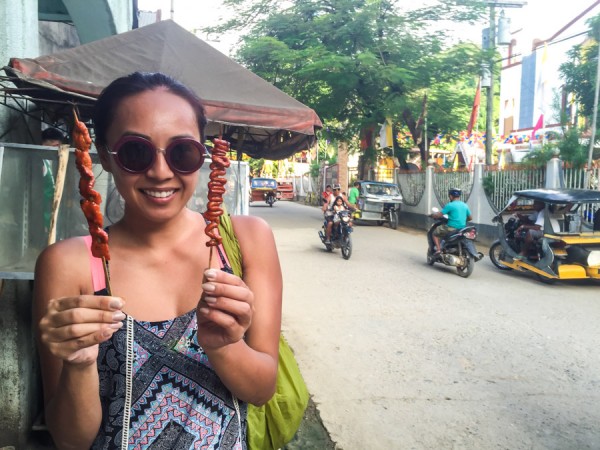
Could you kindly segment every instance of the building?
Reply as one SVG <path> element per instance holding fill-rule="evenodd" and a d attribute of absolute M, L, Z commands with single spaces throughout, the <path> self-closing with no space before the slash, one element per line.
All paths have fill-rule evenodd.
<path fill-rule="evenodd" d="M 572 102 L 568 92 L 564 91 L 559 69 L 560 65 L 567 60 L 567 53 L 573 46 L 583 43 L 587 38 L 587 20 L 600 14 L 600 1 L 590 1 L 590 5 L 581 11 L 572 11 L 565 18 L 565 24 L 551 35 L 541 39 L 536 39 L 532 42 L 519 42 L 519 31 L 513 34 L 513 39 L 506 52 L 501 69 L 500 106 L 499 129 L 500 141 L 514 144 L 518 142 L 529 142 L 535 128 L 534 142 L 542 137 L 542 130 L 560 130 L 560 114 L 565 112 L 573 124 L 576 117 L 576 105 Z"/>

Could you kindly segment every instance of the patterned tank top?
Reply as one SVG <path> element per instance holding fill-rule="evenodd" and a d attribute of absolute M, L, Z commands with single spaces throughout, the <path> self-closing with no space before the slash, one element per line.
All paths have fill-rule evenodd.
<path fill-rule="evenodd" d="M 124 448 L 131 449 L 173 450 L 194 449 L 246 449 L 246 420 L 247 404 L 236 401 L 217 375 L 197 340 L 197 322 L 195 309 L 183 315 L 170 320 L 154 322 L 126 319 L 124 327 L 113 334 L 112 338 L 100 345 L 97 364 L 99 373 L 102 423 L 91 449 L 111 450 Z M 90 251 L 95 294 L 107 296 L 100 260 L 92 257 Z M 128 444 L 122 445 L 124 411 L 128 375 L 131 379 Z M 127 369 L 127 326 L 133 326 L 133 364 Z"/>

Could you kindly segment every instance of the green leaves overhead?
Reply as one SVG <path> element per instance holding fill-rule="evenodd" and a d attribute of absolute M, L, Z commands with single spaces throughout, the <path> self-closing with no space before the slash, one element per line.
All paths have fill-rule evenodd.
<path fill-rule="evenodd" d="M 224 0 L 224 5 L 236 8 L 237 16 L 222 26 L 212 28 L 212 32 L 234 29 L 245 32 L 236 58 L 246 67 L 317 111 L 326 126 L 326 130 L 333 138 L 347 138 L 358 135 L 360 129 L 382 123 L 386 117 L 400 118 L 407 107 L 411 109 L 424 90 L 433 90 L 429 100 L 431 111 L 444 111 L 445 118 L 455 117 L 454 112 L 465 110 L 454 106 L 451 101 L 458 86 L 465 86 L 464 77 L 474 80 L 479 71 L 480 51 L 476 46 L 464 44 L 451 48 L 445 41 L 444 25 L 456 20 L 473 22 L 486 11 L 483 1 L 466 0 L 461 2 L 439 1 L 428 6 L 409 10 L 400 9 L 407 2 L 386 0 L 301 0 L 283 1 L 261 0 Z M 445 102 L 438 108 L 432 103 L 438 100 Z M 467 105 L 469 112 L 474 89 Z M 445 123 L 441 118 L 431 123 Z M 441 92 L 444 85 L 448 92 Z M 461 101 L 465 95 L 458 95 Z"/>

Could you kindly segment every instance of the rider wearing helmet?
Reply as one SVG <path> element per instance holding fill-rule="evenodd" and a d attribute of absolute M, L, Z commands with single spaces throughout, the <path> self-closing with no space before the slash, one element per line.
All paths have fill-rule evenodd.
<path fill-rule="evenodd" d="M 433 238 L 436 246 L 436 250 L 435 254 L 439 254 L 441 250 L 440 239 L 450 233 L 458 229 L 463 229 L 468 221 L 472 220 L 471 212 L 467 204 L 460 200 L 461 190 L 456 188 L 451 188 L 448 190 L 448 194 L 450 201 L 444 207 L 441 212 L 432 213 L 432 217 L 437 219 L 445 215 L 448 215 L 448 222 L 436 228 L 433 233 Z"/>

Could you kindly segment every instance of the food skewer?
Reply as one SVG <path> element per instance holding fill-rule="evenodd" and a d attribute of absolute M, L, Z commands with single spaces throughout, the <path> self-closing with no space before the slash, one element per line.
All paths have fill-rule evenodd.
<path fill-rule="evenodd" d="M 75 109 L 73 109 L 74 123 L 72 136 L 75 148 L 75 156 L 76 166 L 80 174 L 79 191 L 81 196 L 80 205 L 88 224 L 89 231 L 92 238 L 91 251 L 94 257 L 101 258 L 106 282 L 106 288 L 109 295 L 112 295 L 107 261 L 110 260 L 108 244 L 108 235 L 103 228 L 103 217 L 99 207 L 102 201 L 100 193 L 94 190 L 95 178 L 92 169 L 92 161 L 89 152 L 92 142 L 88 129 L 84 123 L 79 120 Z"/>
<path fill-rule="evenodd" d="M 230 161 L 227 156 L 229 149 L 229 142 L 216 138 L 213 140 L 214 146 L 211 153 L 212 161 L 210 165 L 210 180 L 208 184 L 208 202 L 205 217 L 208 221 L 205 230 L 206 235 L 210 238 L 206 245 L 210 248 L 209 255 L 208 267 L 211 267 L 213 251 L 214 247 L 219 246 L 222 242 L 222 238 L 219 233 L 218 227 L 220 222 L 220 217 L 224 211 L 222 207 L 223 197 L 225 191 L 225 185 L 227 181 L 225 177 L 226 173 L 226 168 L 230 166 Z"/>

